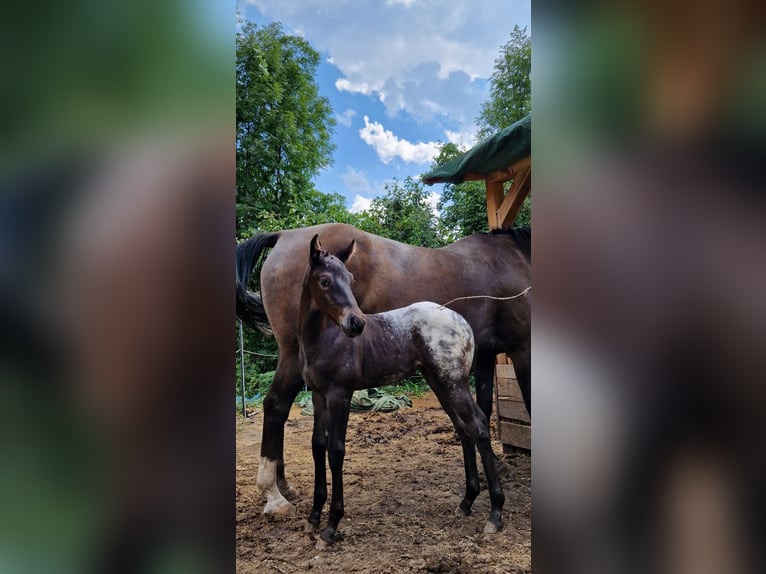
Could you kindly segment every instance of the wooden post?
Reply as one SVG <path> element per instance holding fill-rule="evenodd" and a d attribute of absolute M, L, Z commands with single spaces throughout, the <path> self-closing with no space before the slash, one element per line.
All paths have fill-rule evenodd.
<path fill-rule="evenodd" d="M 489 229 L 500 229 L 499 209 L 502 204 L 504 195 L 502 182 L 498 181 L 485 181 L 487 204 L 487 209 Z"/>

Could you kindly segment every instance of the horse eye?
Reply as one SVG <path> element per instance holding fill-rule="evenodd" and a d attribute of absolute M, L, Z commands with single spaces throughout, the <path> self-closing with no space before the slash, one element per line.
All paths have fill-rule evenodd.
<path fill-rule="evenodd" d="M 327 279 L 320 279 L 320 286 L 323 288 L 328 288 L 330 285 L 330 281 Z"/>

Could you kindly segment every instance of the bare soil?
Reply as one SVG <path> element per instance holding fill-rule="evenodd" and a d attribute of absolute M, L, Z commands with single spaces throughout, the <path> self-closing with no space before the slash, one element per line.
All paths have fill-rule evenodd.
<path fill-rule="evenodd" d="M 501 478 L 506 497 L 503 531 L 495 534 L 482 534 L 489 510 L 488 492 L 483 490 L 474 504 L 472 515 L 466 517 L 457 511 L 465 486 L 461 447 L 450 421 L 431 392 L 413 400 L 414 406 L 391 413 L 350 413 L 344 472 L 346 514 L 339 527 L 335 544 L 327 550 L 315 550 L 318 534 L 308 523 L 313 485 L 313 465 L 310 446 L 313 418 L 302 415 L 294 405 L 285 429 L 286 466 L 288 479 L 301 495 L 292 501 L 297 511 L 294 516 L 274 518 L 261 514 L 266 500 L 256 486 L 262 426 L 261 412 L 246 420 L 237 417 L 237 572 L 244 574 L 277 572 L 348 573 L 370 574 L 435 572 L 450 573 L 522 573 L 531 571 L 531 486 L 530 457 L 525 454 L 503 454 L 500 442 L 493 439 L 493 449 L 505 464 Z M 321 519 L 325 525 L 329 499 Z M 493 420 L 492 437 L 498 437 Z"/>

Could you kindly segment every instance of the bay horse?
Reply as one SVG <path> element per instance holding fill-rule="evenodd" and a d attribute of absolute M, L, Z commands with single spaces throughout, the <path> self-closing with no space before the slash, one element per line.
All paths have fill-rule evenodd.
<path fill-rule="evenodd" d="M 466 320 L 456 312 L 432 302 L 421 302 L 386 312 L 365 315 L 359 307 L 351 289 L 353 277 L 344 264 L 354 255 L 355 241 L 334 255 L 323 250 L 317 234 L 313 236 L 309 249 L 309 260 L 303 279 L 297 320 L 299 332 L 298 337 L 303 379 L 313 392 L 314 418 L 312 444 L 315 472 L 314 497 L 309 522 L 318 528 L 322 510 L 327 498 L 326 456 L 332 473 L 332 493 L 328 524 L 321 533 L 316 547 L 323 548 L 333 543 L 338 525 L 344 514 L 342 470 L 345 452 L 345 439 L 353 391 L 370 388 L 379 384 L 394 384 L 420 370 L 454 425 L 462 445 L 466 478 L 466 493 L 458 508 L 467 516 L 480 490 L 475 454 L 478 449 L 486 475 L 492 510 L 483 532 L 494 533 L 501 529 L 504 498 L 492 453 L 487 419 L 474 401 L 469 388 L 469 377 L 474 351 L 473 331 Z"/>
<path fill-rule="evenodd" d="M 383 312 L 426 299 L 443 305 L 458 297 L 486 296 L 454 301 L 448 306 L 462 315 L 472 327 L 475 340 L 474 369 L 477 402 L 488 421 L 491 415 L 495 356 L 503 352 L 511 357 L 527 410 L 531 409 L 530 361 L 531 295 L 507 300 L 531 285 L 531 236 L 529 228 L 476 234 L 440 248 L 426 248 L 408 245 L 359 230 L 349 225 L 335 223 L 255 235 L 239 243 L 236 250 L 237 286 L 237 314 L 250 327 L 275 336 L 280 353 L 273 382 L 263 404 L 264 418 L 257 486 L 266 495 L 265 514 L 284 514 L 294 510 L 284 495 L 292 497 L 297 494 L 286 480 L 284 470 L 284 425 L 293 401 L 303 386 L 302 367 L 299 354 L 297 317 L 302 275 L 305 269 L 305 250 L 314 234 L 321 234 L 323 244 L 329 252 L 337 252 L 355 239 L 355 255 L 349 262 L 349 271 L 357 277 L 352 289 L 360 308 L 367 313 Z M 246 290 L 251 273 L 267 248 L 272 248 L 260 269 L 260 294 Z"/>

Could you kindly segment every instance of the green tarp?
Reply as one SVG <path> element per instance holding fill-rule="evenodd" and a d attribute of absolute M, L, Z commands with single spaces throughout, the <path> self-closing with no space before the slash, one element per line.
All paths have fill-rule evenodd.
<path fill-rule="evenodd" d="M 354 391 L 350 403 L 350 411 L 355 412 L 377 411 L 388 412 L 395 411 L 402 407 L 412 407 L 412 401 L 405 395 L 395 396 L 376 388 L 365 389 L 367 390 Z M 313 405 L 311 396 L 309 394 L 297 403 L 302 407 L 301 414 L 306 415 L 313 415 Z"/>
<path fill-rule="evenodd" d="M 460 156 L 438 167 L 423 177 L 423 181 L 427 184 L 440 183 L 449 183 L 458 184 L 463 182 L 468 173 L 488 175 L 498 170 L 506 169 L 518 160 L 531 155 L 531 114 L 530 114 L 472 148 Z"/>

